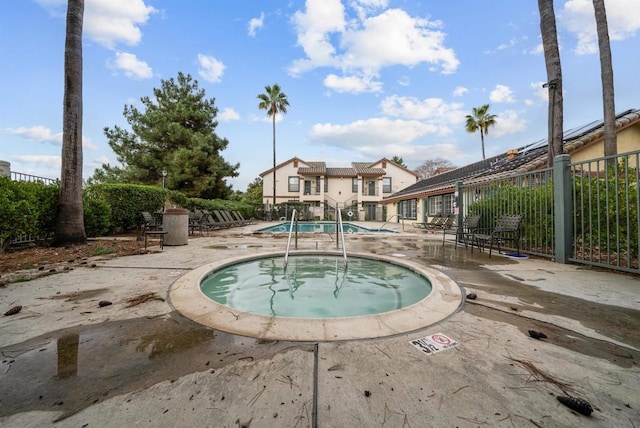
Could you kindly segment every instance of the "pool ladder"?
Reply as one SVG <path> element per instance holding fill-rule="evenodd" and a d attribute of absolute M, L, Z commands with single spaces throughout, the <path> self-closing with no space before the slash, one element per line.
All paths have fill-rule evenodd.
<path fill-rule="evenodd" d="M 296 250 L 297 248 L 297 221 L 296 210 L 294 209 L 292 213 L 290 224 L 290 230 L 288 236 L 287 245 L 284 258 L 284 270 L 286 270 L 288 263 L 288 259 L 290 251 L 291 242 L 291 238 L 293 234 L 295 224 L 296 242 Z M 347 265 L 347 257 L 344 236 L 344 230 L 342 220 L 341 210 L 337 207 L 337 219 L 336 230 L 339 235 L 341 239 L 342 244 L 343 256 L 345 269 Z M 339 245 L 338 241 L 336 241 L 336 245 Z"/>
<path fill-rule="evenodd" d="M 337 222 L 336 229 L 340 236 L 342 244 L 343 255 L 345 268 L 347 267 L 347 259 L 345 243 L 344 238 L 344 230 L 342 220 L 342 216 L 341 211 L 339 207 L 337 207 Z M 338 245 L 338 240 L 336 240 L 336 245 Z"/>
<path fill-rule="evenodd" d="M 296 213 L 298 212 L 294 209 L 293 208 L 290 225 L 290 230 L 288 236 L 287 245 L 285 253 L 284 262 L 284 268 L 286 272 L 286 270 L 288 262 L 288 258 L 290 249 L 291 239 L 293 233 L 294 227 L 294 222 L 296 226 L 295 228 L 296 232 L 296 249 L 297 247 L 297 218 Z"/>

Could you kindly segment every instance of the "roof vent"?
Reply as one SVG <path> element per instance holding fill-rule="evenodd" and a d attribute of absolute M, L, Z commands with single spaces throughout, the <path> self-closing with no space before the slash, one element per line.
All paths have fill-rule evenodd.
<path fill-rule="evenodd" d="M 513 159 L 517 157 L 518 151 L 517 149 L 511 149 L 507 151 L 507 155 L 508 159 Z"/>

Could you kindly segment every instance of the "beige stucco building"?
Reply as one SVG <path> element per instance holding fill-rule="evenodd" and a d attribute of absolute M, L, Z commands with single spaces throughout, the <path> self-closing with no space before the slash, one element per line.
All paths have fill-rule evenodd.
<path fill-rule="evenodd" d="M 414 172 L 385 158 L 372 162 L 352 162 L 350 167 L 327 167 L 326 163 L 321 161 L 304 161 L 296 156 L 275 166 L 275 204 L 294 202 L 303 204 L 312 214 L 314 218 L 325 219 L 332 217 L 334 209 L 339 208 L 350 214 L 353 220 L 383 220 L 384 212 L 381 203 L 384 197 L 390 195 L 416 183 L 418 175 Z M 274 205 L 274 169 L 272 168 L 260 174 L 263 181 L 263 203 L 270 206 Z"/>

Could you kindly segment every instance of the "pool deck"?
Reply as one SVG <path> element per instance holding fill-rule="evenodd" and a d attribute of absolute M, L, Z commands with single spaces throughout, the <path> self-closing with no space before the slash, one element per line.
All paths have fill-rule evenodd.
<path fill-rule="evenodd" d="M 0 288 L 0 309 L 22 304 L 23 310 L 17 315 L 0 317 L 0 427 L 119 427 L 130 426 L 157 427 L 193 426 L 206 427 L 537 427 L 640 427 L 640 281 L 638 277 L 534 258 L 519 260 L 441 243 L 442 235 L 417 231 L 409 225 L 386 224 L 401 234 L 353 234 L 346 236 L 346 250 L 421 264 L 454 280 L 463 296 L 475 292 L 477 299 L 464 299 L 454 313 L 434 324 L 405 333 L 367 340 L 309 341 L 259 339 L 221 332 L 191 321 L 175 310 L 169 292 L 179 279 L 205 265 L 264 252 L 284 251 L 287 236 L 251 233 L 269 223 L 260 224 L 218 231 L 190 240 L 187 246 L 152 246 L 149 254 L 101 260 L 70 271 Z M 427 355 L 410 342 L 439 333 L 455 341 L 455 346 Z M 299 237 L 298 251 L 335 250 L 335 236 L 327 234 Z M 590 418 L 568 409 L 556 399 L 557 394 L 585 398 L 594 408 Z M 530 329 L 546 333 L 546 339 L 536 340 L 527 333 Z M 113 305 L 99 307 L 105 299 Z"/>

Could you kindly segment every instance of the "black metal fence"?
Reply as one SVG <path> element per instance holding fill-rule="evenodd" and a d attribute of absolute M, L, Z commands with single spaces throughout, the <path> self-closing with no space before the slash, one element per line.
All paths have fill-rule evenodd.
<path fill-rule="evenodd" d="M 513 174 L 487 180 L 480 179 L 458 184 L 456 200 L 459 212 L 459 222 L 468 213 L 482 215 L 481 228 L 492 229 L 498 217 L 504 214 L 522 214 L 521 235 L 521 252 L 554 259 L 561 263 L 572 262 L 625 271 L 639 273 L 638 258 L 640 251 L 640 174 L 638 170 L 640 163 L 640 151 L 571 163 L 569 155 L 557 156 L 554 167 L 521 174 Z"/>

